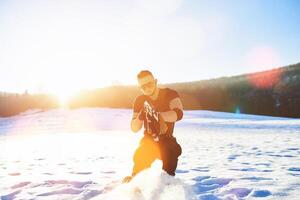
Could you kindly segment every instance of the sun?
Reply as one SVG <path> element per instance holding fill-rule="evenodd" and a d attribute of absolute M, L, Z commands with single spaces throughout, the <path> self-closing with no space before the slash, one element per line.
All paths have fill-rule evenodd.
<path fill-rule="evenodd" d="M 56 92 L 53 92 L 56 97 L 57 97 L 59 105 L 61 106 L 59 107 L 68 107 L 70 102 L 74 97 L 77 93 L 74 91 L 73 91 L 66 89 L 59 89 L 61 90 L 56 90 Z"/>
<path fill-rule="evenodd" d="M 70 96 L 69 95 L 61 94 L 57 96 L 59 97 L 58 98 L 60 106 L 64 107 L 68 106 L 70 100 Z"/>

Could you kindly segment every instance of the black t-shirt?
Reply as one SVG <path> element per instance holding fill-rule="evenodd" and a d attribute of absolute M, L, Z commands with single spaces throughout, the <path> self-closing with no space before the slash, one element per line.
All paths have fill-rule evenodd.
<path fill-rule="evenodd" d="M 158 96 L 156 100 L 153 100 L 149 97 L 145 95 L 141 95 L 135 98 L 135 100 L 133 106 L 133 112 L 140 112 L 140 110 L 144 108 L 144 102 L 147 101 L 154 106 L 154 109 L 159 112 L 164 112 L 169 111 L 171 110 L 169 106 L 170 105 L 170 101 L 174 99 L 175 98 L 179 97 L 178 93 L 176 91 L 169 88 L 161 88 L 160 87 Z M 166 122 L 168 128 L 166 134 L 172 135 L 173 133 L 174 126 L 174 122 Z M 144 122 L 144 127 L 146 126 L 146 122 Z M 146 134 L 146 129 L 145 132 Z"/>

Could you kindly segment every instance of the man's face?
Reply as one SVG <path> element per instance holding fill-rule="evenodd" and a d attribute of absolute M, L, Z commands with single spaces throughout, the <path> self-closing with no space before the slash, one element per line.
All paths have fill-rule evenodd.
<path fill-rule="evenodd" d="M 143 77 L 139 79 L 138 78 L 139 87 L 142 91 L 144 95 L 146 95 L 150 96 L 154 92 L 156 88 L 157 80 L 155 79 L 150 75 Z"/>

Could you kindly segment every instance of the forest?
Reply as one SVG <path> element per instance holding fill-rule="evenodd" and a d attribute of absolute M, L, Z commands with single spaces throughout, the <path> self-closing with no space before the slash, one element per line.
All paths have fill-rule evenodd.
<path fill-rule="evenodd" d="M 228 77 L 223 77 L 206 80 L 159 85 L 159 87 L 168 87 L 176 90 L 180 96 L 185 110 L 207 110 L 229 112 L 288 117 L 300 117 L 300 63 L 265 71 Z M 125 108 L 131 108 L 135 97 L 141 93 L 136 85 L 114 85 L 109 87 L 80 91 L 68 102 L 68 108 L 73 109 L 85 107 Z M 61 107 L 58 98 L 52 95 L 44 94 L 30 94 L 26 92 L 23 94 L 0 92 L 0 116 L 5 117 L 15 115 L 30 109 L 35 109 L 46 110 Z"/>

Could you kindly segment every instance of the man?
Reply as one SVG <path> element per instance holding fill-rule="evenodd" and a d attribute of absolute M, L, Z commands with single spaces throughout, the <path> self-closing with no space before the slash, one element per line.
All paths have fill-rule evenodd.
<path fill-rule="evenodd" d="M 178 158 L 182 154 L 181 146 L 177 143 L 176 139 L 173 135 L 174 123 L 182 119 L 183 115 L 183 107 L 181 101 L 177 92 L 169 88 L 158 88 L 157 81 L 149 70 L 145 70 L 140 72 L 137 76 L 139 88 L 140 88 L 143 94 L 137 97 L 134 102 L 133 109 L 133 115 L 131 123 L 131 128 L 134 133 L 138 132 L 144 124 L 144 136 L 141 140 L 139 146 L 136 150 L 133 157 L 134 163 L 132 175 L 124 178 L 122 182 L 129 182 L 133 176 L 145 169 L 151 167 L 151 164 L 157 159 L 162 160 L 163 164 L 162 168 L 171 176 L 175 176 L 175 171 L 177 166 Z"/>

